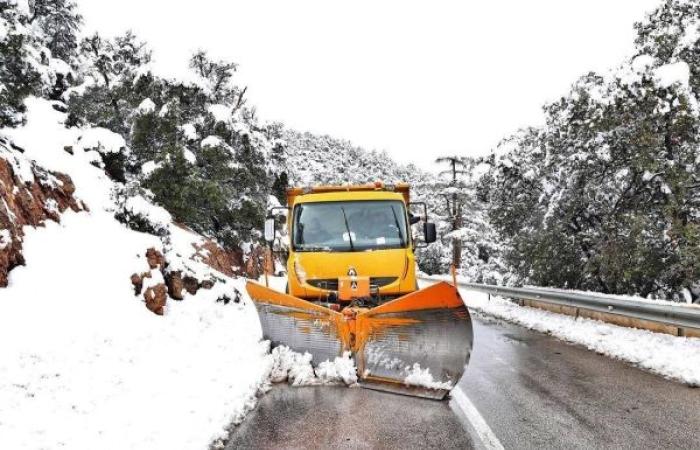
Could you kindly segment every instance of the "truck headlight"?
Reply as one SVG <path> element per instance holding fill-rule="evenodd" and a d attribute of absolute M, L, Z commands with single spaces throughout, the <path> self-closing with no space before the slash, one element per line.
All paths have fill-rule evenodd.
<path fill-rule="evenodd" d="M 303 268 L 301 264 L 298 260 L 298 259 L 294 261 L 294 271 L 297 278 L 302 284 L 305 283 L 306 277 L 306 273 Z"/>

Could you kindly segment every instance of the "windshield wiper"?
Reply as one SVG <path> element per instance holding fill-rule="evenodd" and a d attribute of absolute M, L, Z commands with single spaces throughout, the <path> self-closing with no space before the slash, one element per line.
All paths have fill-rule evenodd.
<path fill-rule="evenodd" d="M 393 205 L 391 205 L 391 207 L 392 213 L 394 218 L 398 233 L 401 247 L 405 246 L 404 238 L 401 229 L 398 218 Z"/>
<path fill-rule="evenodd" d="M 352 251 L 354 252 L 355 250 L 349 225 L 346 214 L 345 215 L 344 207 L 341 206 L 341 211 L 343 215 L 344 221 L 348 234 L 349 241 L 351 250 Z"/>

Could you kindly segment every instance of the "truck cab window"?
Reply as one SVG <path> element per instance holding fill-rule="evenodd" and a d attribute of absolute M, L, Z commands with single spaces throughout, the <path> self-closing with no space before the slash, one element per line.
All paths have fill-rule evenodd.
<path fill-rule="evenodd" d="M 294 212 L 294 237 L 293 246 L 298 251 L 360 251 L 405 248 L 408 240 L 406 214 L 403 203 L 399 201 L 352 201 L 348 202 L 335 202 L 303 203 L 296 206 Z"/>

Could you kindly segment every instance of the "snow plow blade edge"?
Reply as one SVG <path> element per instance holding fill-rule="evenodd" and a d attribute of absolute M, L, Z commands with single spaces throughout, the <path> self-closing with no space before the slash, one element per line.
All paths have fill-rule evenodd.
<path fill-rule="evenodd" d="M 459 382 L 468 362 L 472 346 L 472 327 L 470 315 L 456 288 L 450 284 L 442 282 L 385 303 L 369 310 L 360 310 L 353 314 L 340 313 L 320 305 L 278 292 L 254 282 L 248 282 L 247 289 L 258 310 L 264 338 L 272 341 L 273 346 L 285 345 L 298 352 L 309 352 L 313 357 L 314 366 L 341 355 L 345 351 L 351 351 L 355 359 L 361 387 L 426 398 L 441 399 Z"/>

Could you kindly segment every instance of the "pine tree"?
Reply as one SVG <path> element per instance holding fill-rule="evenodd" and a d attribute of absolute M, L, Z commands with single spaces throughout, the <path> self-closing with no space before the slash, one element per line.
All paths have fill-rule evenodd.
<path fill-rule="evenodd" d="M 441 176 L 446 177 L 448 180 L 442 194 L 446 203 L 446 211 L 451 223 L 451 229 L 450 231 L 454 233 L 452 239 L 452 265 L 456 268 L 461 268 L 462 240 L 456 233 L 462 228 L 463 219 L 462 215 L 466 209 L 465 204 L 468 200 L 465 183 L 461 180 L 462 176 L 468 173 L 466 169 L 469 162 L 466 158 L 455 156 L 437 158 L 436 163 L 449 165 L 449 169 L 440 173 Z"/>
<path fill-rule="evenodd" d="M 0 0 L 0 22 L 6 30 L 5 36 L 0 36 L 0 126 L 16 126 L 24 120 L 23 114 L 25 111 L 24 100 L 27 96 L 39 93 L 42 86 L 41 77 L 28 53 L 28 49 L 32 43 L 31 37 L 23 33 L 17 32 L 17 28 L 26 24 L 27 18 L 21 14 L 13 3 L 7 0 Z"/>
<path fill-rule="evenodd" d="M 234 112 L 245 106 L 245 94 L 247 89 L 240 89 L 231 83 L 238 66 L 234 63 L 223 61 L 214 61 L 208 56 L 206 52 L 200 50 L 191 57 L 190 64 L 190 68 L 206 82 L 208 92 L 211 98 L 213 103 L 223 103 L 232 104 Z"/>
<path fill-rule="evenodd" d="M 140 41 L 132 31 L 128 32 L 111 40 L 103 38 L 98 32 L 83 39 L 80 44 L 81 65 L 87 67 L 86 74 L 91 77 L 96 84 L 108 87 L 119 80 L 127 79 L 134 80 L 141 70 L 151 62 L 152 54 L 144 42 Z"/>
<path fill-rule="evenodd" d="M 50 51 L 52 57 L 60 59 L 69 63 L 77 56 L 78 42 L 78 34 L 82 21 L 82 17 L 77 11 L 77 6 L 72 0 L 33 0 L 32 14 L 28 20 L 30 24 L 37 23 L 44 33 L 45 45 Z"/>

